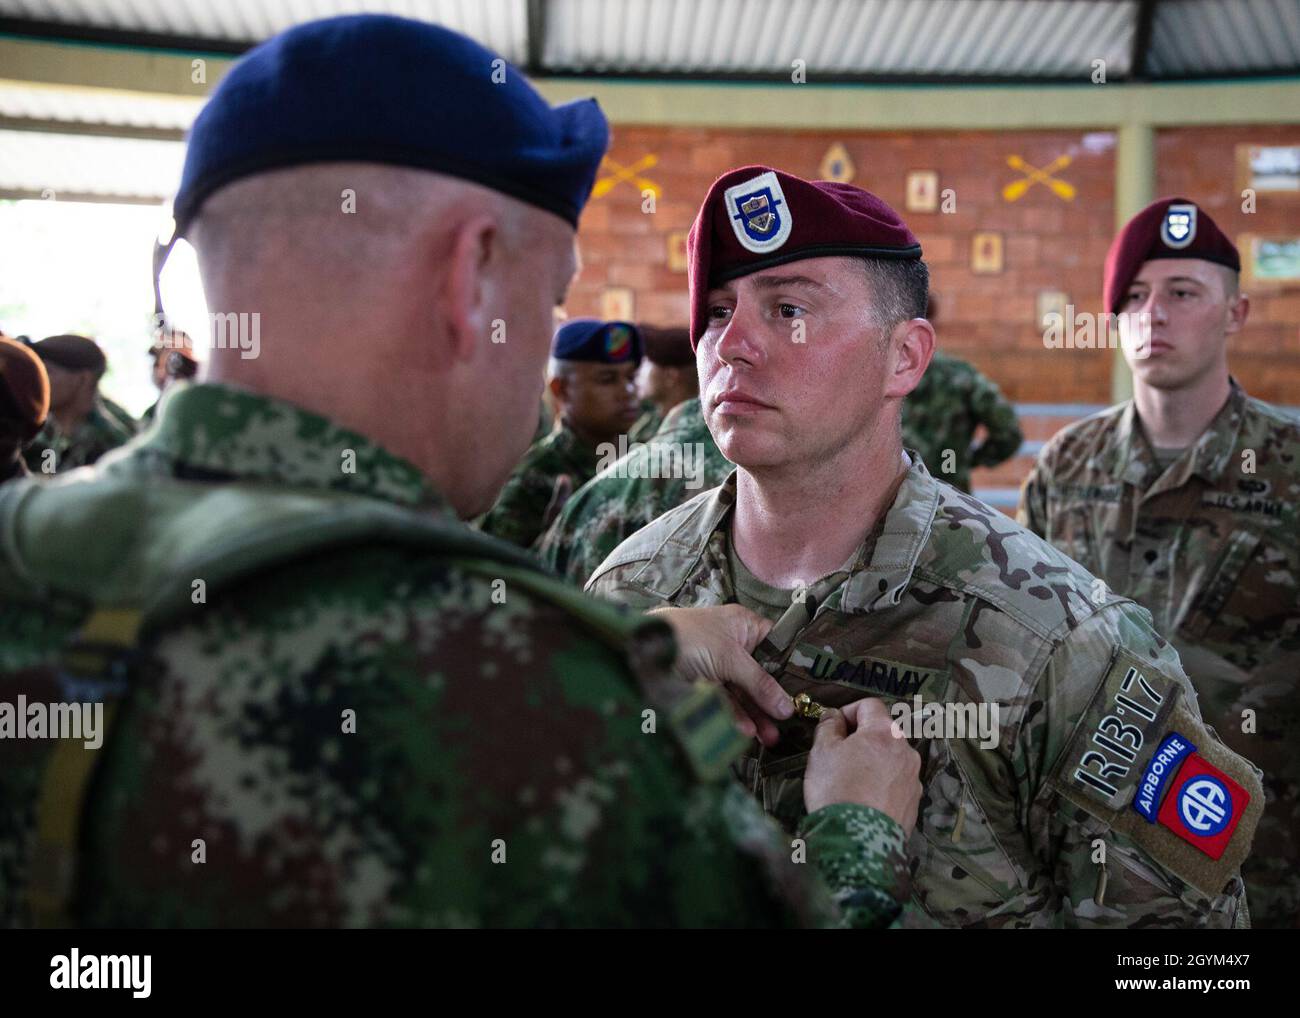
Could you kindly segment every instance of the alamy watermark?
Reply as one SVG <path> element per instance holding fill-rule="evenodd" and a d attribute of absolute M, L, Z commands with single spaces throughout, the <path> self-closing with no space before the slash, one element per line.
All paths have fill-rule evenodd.
<path fill-rule="evenodd" d="M 1115 349 L 1121 347 L 1140 359 L 1149 356 L 1151 335 L 1151 312 L 1122 312 L 1115 314 L 1076 313 L 1074 304 L 1067 304 L 1064 313 L 1052 311 L 1042 317 L 1044 347 L 1051 349 Z"/>
<path fill-rule="evenodd" d="M 0 739 L 66 739 L 83 740 L 86 749 L 98 749 L 102 744 L 104 732 L 103 714 L 104 706 L 102 702 L 89 703 L 85 702 L 63 703 L 28 702 L 27 696 L 19 694 L 16 703 L 0 702 Z"/>
<path fill-rule="evenodd" d="M 652 442 L 648 444 L 639 442 L 629 443 L 626 435 L 619 435 L 618 443 L 604 442 L 597 446 L 598 460 L 597 470 L 602 471 L 614 467 L 613 475 L 622 478 L 686 478 L 686 489 L 697 490 L 703 486 L 705 467 L 705 446 L 701 443 Z M 629 457 L 634 450 L 637 454 Z"/>
<path fill-rule="evenodd" d="M 239 349 L 241 359 L 256 359 L 260 354 L 260 312 L 208 312 L 207 323 L 209 350 Z M 184 332 L 169 325 L 162 315 L 153 315 L 153 334 L 157 344 L 165 349 L 181 349 L 188 346 L 188 337 Z"/>

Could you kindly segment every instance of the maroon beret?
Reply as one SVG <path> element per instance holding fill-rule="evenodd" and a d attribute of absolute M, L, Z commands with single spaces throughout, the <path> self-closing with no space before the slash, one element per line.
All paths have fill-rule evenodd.
<path fill-rule="evenodd" d="M 1107 313 L 1117 313 L 1128 289 L 1144 262 L 1155 259 L 1188 258 L 1209 261 L 1240 271 L 1239 251 L 1206 212 L 1185 198 L 1171 197 L 1157 200 L 1135 215 L 1116 236 L 1109 250 L 1105 263 L 1103 300 Z"/>
<path fill-rule="evenodd" d="M 695 359 L 688 328 L 681 326 L 654 326 L 642 324 L 638 326 L 644 344 L 645 358 L 657 366 L 670 367 L 695 366 Z"/>
<path fill-rule="evenodd" d="M 49 385 L 47 375 L 41 360 L 26 346 L 11 339 L 0 337 L 0 433 L 16 433 L 26 442 L 35 436 L 45 422 L 49 404 Z"/>
<path fill-rule="evenodd" d="M 895 211 L 880 199 L 864 190 L 845 183 L 806 180 L 765 166 L 749 166 L 730 171 L 715 181 L 707 194 L 688 236 L 689 283 L 691 299 L 691 335 L 693 344 L 707 327 L 706 299 L 709 288 L 762 269 L 802 259 L 831 256 L 851 256 L 896 259 L 920 259 L 922 252 L 918 241 Z"/>

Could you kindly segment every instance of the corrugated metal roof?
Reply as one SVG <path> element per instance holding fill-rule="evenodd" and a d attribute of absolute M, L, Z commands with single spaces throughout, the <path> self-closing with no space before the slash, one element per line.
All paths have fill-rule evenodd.
<path fill-rule="evenodd" d="M 1163 3 L 1156 9 L 1147 69 L 1155 77 L 1182 76 L 1300 68 L 1300 0 L 1184 0 L 1177 3 Z"/>
<path fill-rule="evenodd" d="M 804 60 L 808 80 L 1087 80 L 1097 59 L 1105 60 L 1108 81 L 1122 80 L 1134 70 L 1134 46 L 1144 44 L 1138 66 L 1144 76 L 1156 78 L 1295 72 L 1300 68 L 1300 0 L 1158 0 L 1150 6 L 1134 0 L 219 0 L 0 0 L 0 32 L 21 35 L 235 52 L 292 24 L 341 13 L 389 12 L 441 23 L 474 37 L 535 74 L 662 75 L 680 77 L 787 77 L 795 60 Z"/>
<path fill-rule="evenodd" d="M 18 193 L 58 200 L 60 196 L 88 196 L 139 201 L 162 201 L 172 196 L 180 176 L 185 146 L 180 142 L 98 137 L 37 132 L 0 130 L 0 193 Z"/>
<path fill-rule="evenodd" d="M 653 0 L 625 0 L 548 0 L 543 66 L 552 73 L 728 73 L 791 74 L 793 61 L 802 59 L 808 76 L 905 75 L 975 77 L 1088 77 L 1094 59 L 1106 59 L 1110 76 L 1128 73 L 1137 13 L 1136 2 L 1080 0 Z"/>
<path fill-rule="evenodd" d="M 208 40 L 230 43 L 255 43 L 297 23 L 341 14 L 366 12 L 395 14 L 440 23 L 482 41 L 511 61 L 522 63 L 526 56 L 526 0 L 92 0 L 0 0 L 0 15 L 59 24 L 175 37 L 185 41 Z"/>

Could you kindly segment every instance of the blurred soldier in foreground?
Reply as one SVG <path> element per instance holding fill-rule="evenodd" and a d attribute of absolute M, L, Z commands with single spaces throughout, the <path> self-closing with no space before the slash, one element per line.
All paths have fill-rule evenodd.
<path fill-rule="evenodd" d="M 971 492 L 970 471 L 976 467 L 993 467 L 1016 455 L 1023 441 L 1014 406 L 1003 397 L 997 385 L 966 361 L 936 350 L 925 376 L 902 404 L 903 447 L 917 449 L 931 473 L 965 492 Z M 926 316 L 933 324 L 937 305 L 932 297 Z M 981 426 L 985 432 L 979 444 L 973 442 Z"/>
<path fill-rule="evenodd" d="M 724 484 L 668 512 L 615 550 L 590 579 L 587 590 L 637 607 L 742 604 L 775 622 L 755 655 L 791 694 L 831 707 L 865 694 L 880 697 L 923 748 L 925 798 L 912 841 L 914 894 L 902 922 L 910 926 L 1235 926 L 1247 921 L 1240 869 L 1263 805 L 1258 773 L 1205 728 L 1177 656 L 1150 627 L 1148 614 L 999 512 L 935 479 L 902 450 L 900 407 L 929 364 L 935 336 L 925 314 L 928 274 L 915 236 L 883 201 L 849 184 L 812 182 L 761 166 L 733 170 L 713 183 L 690 234 L 690 291 L 704 414 L 720 449 L 738 468 Z M 776 818 L 793 828 L 808 808 L 800 781 L 815 733 L 803 716 L 778 722 L 763 719 L 743 769 L 746 783 Z M 1181 781 L 1162 781 L 1174 757 L 1183 762 Z"/>
<path fill-rule="evenodd" d="M 23 457 L 23 451 L 39 432 L 45 421 L 49 404 L 49 387 L 47 375 L 39 358 L 25 345 L 0 334 L 0 482 L 28 475 L 29 471 Z"/>
<path fill-rule="evenodd" d="M 551 524 L 570 495 L 597 473 L 602 458 L 613 459 L 608 450 L 634 425 L 641 410 L 636 400 L 635 377 L 642 358 L 641 338 L 635 327 L 626 323 L 579 319 L 567 322 L 555 333 L 548 374 L 548 389 L 559 411 L 555 430 L 529 449 L 480 525 L 483 531 L 525 548 L 532 548 Z"/>
<path fill-rule="evenodd" d="M 1263 768 L 1267 803 L 1251 855 L 1243 867 L 1255 926 L 1297 926 L 1300 920 L 1300 653 L 1300 424 L 1281 410 L 1248 396 L 1228 372 L 1228 343 L 1246 322 L 1250 301 L 1238 288 L 1239 252 L 1204 210 L 1182 198 L 1165 198 L 1143 209 L 1116 237 L 1107 260 L 1104 283 L 1106 310 L 1120 316 L 1124 355 L 1133 373 L 1134 399 L 1065 428 L 1045 446 L 1022 491 L 1020 520 L 1150 612 L 1159 631 L 1170 636 L 1200 697 L 1201 712 L 1229 746 Z M 1149 315 L 1149 330 L 1135 317 Z"/>
<path fill-rule="evenodd" d="M 33 343 L 31 348 L 42 361 L 48 375 L 50 391 L 49 414 L 46 423 L 25 454 L 28 465 L 34 473 L 51 474 L 94 463 L 107 452 L 129 441 L 136 431 L 130 415 L 99 392 L 99 383 L 107 368 L 107 361 L 101 348 L 91 339 L 77 335 L 57 335 Z"/>
<path fill-rule="evenodd" d="M 258 356 L 214 348 L 209 380 L 169 394 L 154 429 L 98 467 L 41 485 L 22 479 L 0 488 L 0 689 L 0 725 L 16 723 L 12 702 L 88 701 L 78 738 L 0 738 L 0 924 L 77 921 L 113 926 L 622 926 L 889 923 L 906 893 L 905 838 L 917 812 L 919 760 L 875 703 L 826 713 L 808 769 L 807 866 L 728 776 L 741 739 L 729 713 L 790 715 L 793 704 L 749 656 L 767 626 L 742 609 L 635 616 L 591 600 L 543 573 L 521 552 L 458 523 L 488 508 L 530 434 L 554 314 L 575 272 L 574 229 L 608 141 L 607 121 L 590 99 L 550 109 L 518 72 L 472 41 L 424 22 L 356 15 L 298 26 L 254 49 L 228 72 L 193 125 L 175 211 L 178 234 L 193 238 L 209 306 L 223 313 L 257 307 L 268 325 Z M 340 212 L 344 191 L 356 196 L 355 215 Z M 504 315 L 510 341 L 489 339 Z"/>

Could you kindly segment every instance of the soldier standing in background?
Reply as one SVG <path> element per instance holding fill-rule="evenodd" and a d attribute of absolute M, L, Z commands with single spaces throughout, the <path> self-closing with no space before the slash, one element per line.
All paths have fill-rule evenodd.
<path fill-rule="evenodd" d="M 657 433 L 593 477 L 566 501 L 562 511 L 538 544 L 539 554 L 552 570 L 581 587 L 592 573 L 620 543 L 656 518 L 700 492 L 723 483 L 734 467 L 722 456 L 702 416 L 698 395 L 671 408 Z"/>
<path fill-rule="evenodd" d="M 642 340 L 636 327 L 627 323 L 578 319 L 567 322 L 555 332 L 548 373 L 548 389 L 557 407 L 557 422 L 553 431 L 527 451 L 490 511 L 480 521 L 481 530 L 524 548 L 533 548 L 559 513 L 568 498 L 596 474 L 601 464 L 603 445 L 616 443 L 636 422 L 641 410 L 636 398 L 635 377 L 642 358 Z"/>
<path fill-rule="evenodd" d="M 26 345 L 0 334 L 0 482 L 28 475 L 29 471 L 22 453 L 43 426 L 49 407 L 49 387 L 47 375 L 41 361 Z"/>
<path fill-rule="evenodd" d="M 194 352 L 191 337 L 182 330 L 160 330 L 159 338 L 148 352 L 152 362 L 152 380 L 161 397 L 175 382 L 192 380 L 198 375 L 199 363 Z M 142 422 L 150 424 L 156 415 L 159 401 L 155 401 L 142 415 Z"/>
<path fill-rule="evenodd" d="M 1150 610 L 1157 630 L 1171 639 L 1199 695 L 1201 712 L 1229 746 L 1263 768 L 1267 803 L 1251 855 L 1243 867 L 1255 926 L 1296 926 L 1300 919 L 1300 712 L 1300 424 L 1281 410 L 1249 397 L 1229 373 L 1228 345 L 1246 322 L 1250 301 L 1239 289 L 1239 252 L 1204 210 L 1183 198 L 1164 198 L 1143 209 L 1114 239 L 1105 267 L 1104 296 L 1107 313 L 1121 315 L 1122 348 L 1133 375 L 1134 399 L 1069 426 L 1048 442 L 1023 487 L 1019 519 L 1117 590 Z M 1148 327 L 1130 316 L 1150 315 Z"/>
<path fill-rule="evenodd" d="M 107 360 L 100 346 L 88 337 L 66 334 L 46 338 L 32 344 L 31 348 L 43 362 L 49 378 L 50 394 L 49 414 L 45 425 L 24 454 L 28 465 L 34 473 L 50 474 L 92 464 L 109 451 L 128 442 L 136 431 L 129 414 L 99 392 L 99 383 L 107 368 Z"/>
<path fill-rule="evenodd" d="M 767 626 L 738 607 L 634 616 L 587 598 L 539 570 L 529 556 L 460 524 L 489 506 L 529 436 L 554 314 L 575 274 L 574 230 L 608 142 L 608 122 L 591 99 L 551 109 L 516 70 L 468 38 L 421 21 L 362 14 L 299 25 L 256 47 L 229 70 L 192 126 L 175 213 L 177 235 L 192 238 L 211 309 L 258 308 L 270 324 L 256 357 L 214 348 L 207 379 L 168 395 L 153 429 L 108 462 L 52 481 L 18 480 L 0 488 L 0 690 L 33 703 L 79 699 L 104 709 L 97 748 L 78 739 L 0 738 L 0 925 L 79 922 L 107 926 L 718 926 L 890 923 L 908 893 L 904 842 L 919 803 L 918 758 L 870 701 L 827 714 L 807 770 L 806 866 L 729 777 L 743 740 L 718 685 L 728 682 L 738 709 L 789 717 L 793 704 L 749 656 Z M 356 215 L 339 211 L 346 190 L 357 197 Z M 510 342 L 489 338 L 504 315 Z"/>
<path fill-rule="evenodd" d="M 638 325 L 644 348 L 644 359 L 637 377 L 637 385 L 643 411 L 642 415 L 628 433 L 629 443 L 649 441 L 659 430 L 667 414 L 679 404 L 698 395 L 698 381 L 688 328 L 662 326 Z"/>
<path fill-rule="evenodd" d="M 970 471 L 976 467 L 993 467 L 1016 455 L 1023 441 L 1014 406 L 1003 397 L 997 385 L 968 362 L 937 349 L 925 375 L 902 405 L 903 447 L 917 449 L 932 474 L 967 492 L 971 492 Z M 936 320 L 937 303 L 932 296 L 926 316 L 932 323 Z M 981 426 L 985 432 L 979 445 L 973 444 Z"/>

